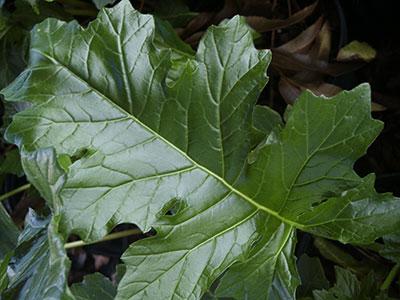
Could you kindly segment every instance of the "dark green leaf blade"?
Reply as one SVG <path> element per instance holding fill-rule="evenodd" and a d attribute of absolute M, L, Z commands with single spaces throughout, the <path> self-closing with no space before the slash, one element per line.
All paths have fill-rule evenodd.
<path fill-rule="evenodd" d="M 265 145 L 259 153 L 257 162 L 249 166 L 248 177 L 264 179 L 260 181 L 250 180 L 240 185 L 239 190 L 269 210 L 278 213 L 287 222 L 298 228 L 344 242 L 363 243 L 371 242 L 397 226 L 398 222 L 397 217 L 400 201 L 389 194 L 377 194 L 373 188 L 374 176 L 360 178 L 353 169 L 353 165 L 357 159 L 365 153 L 368 146 L 375 138 L 382 128 L 382 123 L 370 117 L 370 86 L 363 84 L 349 92 L 345 91 L 330 99 L 322 99 L 309 92 L 303 93 L 290 113 L 286 124 L 275 143 Z M 388 218 L 387 214 L 394 216 Z"/>
<path fill-rule="evenodd" d="M 339 267 L 335 267 L 336 281 L 337 281 L 333 287 L 328 290 L 314 291 L 314 298 L 317 300 L 322 300 L 339 299 L 348 300 L 352 299 L 357 298 L 361 292 L 361 285 L 356 276 L 349 271 L 345 269 Z"/>
<path fill-rule="evenodd" d="M 12 174 L 16 175 L 20 177 L 23 176 L 24 173 L 21 165 L 20 156 L 18 149 L 17 150 L 16 148 L 9 151 L 5 154 L 4 160 L 0 161 L 0 174 Z"/>
<path fill-rule="evenodd" d="M 313 290 L 317 290 L 326 289 L 329 287 L 329 282 L 326 277 L 320 259 L 317 257 L 311 257 L 304 253 L 299 259 L 297 264 L 298 266 L 299 272 L 301 279 L 301 284 L 296 294 L 301 297 L 310 296 Z"/>
<path fill-rule="evenodd" d="M 0 258 L 0 294 L 7 288 L 9 280 L 8 281 L 8 276 L 7 271 L 8 265 L 11 257 L 11 253 L 8 254 L 4 256 L 5 257 Z"/>
<path fill-rule="evenodd" d="M 76 300 L 113 300 L 116 294 L 116 289 L 113 285 L 111 281 L 98 272 L 93 274 L 87 275 L 81 283 L 73 284 L 70 289 Z"/>
<path fill-rule="evenodd" d="M 374 186 L 375 176 L 371 174 L 365 177 L 359 185 L 342 193 L 339 197 L 330 197 L 323 203 L 317 206 L 309 212 L 303 214 L 305 230 L 318 235 L 338 240 L 344 243 L 352 243 L 367 244 L 372 242 L 378 237 L 385 235 L 385 232 L 394 232 L 398 226 L 398 210 L 400 201 L 389 193 L 383 194 L 379 194 L 375 191 Z"/>
<path fill-rule="evenodd" d="M 2 203 L 0 203 L 0 259 L 4 259 L 5 256 L 12 251 L 13 251 L 17 243 L 17 239 L 19 234 L 19 230 L 18 229 L 5 209 Z"/>
<path fill-rule="evenodd" d="M 333 287 L 332 287 L 327 290 L 315 290 L 313 293 L 315 300 L 338 300 L 336 299 L 351 300 L 356 299 L 375 300 L 380 299 L 384 300 L 395 299 L 388 296 L 387 291 L 381 291 L 379 288 L 379 282 L 376 275 L 372 271 L 359 281 L 356 276 L 348 270 L 339 267 L 335 267 L 336 282 Z"/>
<path fill-rule="evenodd" d="M 5 16 L 0 12 L 0 84 L 0 88 L 4 88 L 8 84 L 26 67 L 25 55 L 27 50 L 26 31 L 19 26 L 13 24 L 12 19 Z"/>
<path fill-rule="evenodd" d="M 294 228 L 272 219 L 271 221 L 266 223 L 262 240 L 257 243 L 250 253 L 250 257 L 230 268 L 223 277 L 216 291 L 217 296 L 224 297 L 232 297 L 236 299 L 295 299 L 295 293 L 296 289 L 299 284 L 299 278 L 297 274 L 294 250 L 296 241 Z"/>
<path fill-rule="evenodd" d="M 60 298 L 68 299 L 67 282 L 67 276 L 70 264 L 65 252 L 63 245 L 63 239 L 58 233 L 58 218 L 49 219 L 40 217 L 31 209 L 27 216 L 25 229 L 20 235 L 17 247 L 11 261 L 10 266 L 14 274 L 10 278 L 8 289 L 4 293 L 4 299 L 19 299 L 23 300 L 46 299 L 62 299 Z"/>
<path fill-rule="evenodd" d="M 387 235 L 383 237 L 384 244 L 382 248 L 379 252 L 382 256 L 393 261 L 393 262 L 400 263 L 400 234 L 398 233 L 392 233 L 394 234 Z"/>

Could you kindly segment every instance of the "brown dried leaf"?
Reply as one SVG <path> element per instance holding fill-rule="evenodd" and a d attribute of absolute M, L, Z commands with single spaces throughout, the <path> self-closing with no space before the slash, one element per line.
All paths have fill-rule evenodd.
<path fill-rule="evenodd" d="M 204 35 L 205 31 L 199 31 L 190 36 L 184 40 L 185 42 L 186 43 L 193 47 L 197 46 L 202 36 Z"/>
<path fill-rule="evenodd" d="M 261 33 L 275 30 L 291 26 L 304 20 L 304 19 L 312 14 L 317 6 L 318 2 L 318 1 L 311 5 L 304 8 L 298 12 L 286 19 L 268 19 L 264 17 L 256 16 L 250 16 L 246 17 L 248 24 L 255 30 Z"/>
<path fill-rule="evenodd" d="M 321 60 L 327 61 L 328 63 L 331 49 L 331 32 L 330 27 L 328 22 L 326 21 L 321 28 L 321 29 L 316 39 L 315 43 L 310 52 L 311 57 Z"/>
<path fill-rule="evenodd" d="M 181 34 L 181 37 L 184 39 L 188 37 L 194 33 L 207 26 L 211 23 L 216 13 L 212 12 L 202 12 L 190 21 Z"/>
<path fill-rule="evenodd" d="M 278 86 L 279 91 L 281 95 L 287 104 L 293 104 L 298 97 L 300 95 L 301 91 L 298 87 L 291 83 L 291 81 L 287 78 L 282 76 L 279 81 Z"/>
<path fill-rule="evenodd" d="M 213 20 L 213 24 L 217 24 L 224 19 L 231 17 L 236 14 L 238 14 L 238 5 L 236 0 L 225 0 L 225 3 L 223 8 L 214 16 Z"/>
<path fill-rule="evenodd" d="M 305 30 L 300 34 L 293 39 L 286 43 L 276 48 L 282 51 L 293 53 L 303 53 L 308 50 L 313 42 L 314 42 L 320 31 L 323 23 L 323 17 L 320 17 L 316 22 Z"/>
<path fill-rule="evenodd" d="M 272 65 L 274 67 L 281 70 L 292 71 L 298 72 L 307 70 L 321 73 L 322 74 L 333 76 L 338 76 L 357 69 L 363 64 L 357 63 L 352 63 L 342 64 L 332 63 L 332 64 L 322 60 L 314 59 L 309 55 L 306 54 L 292 53 L 281 51 L 278 49 L 272 49 L 273 56 Z"/>
<path fill-rule="evenodd" d="M 301 82 L 282 76 L 278 84 L 279 90 L 282 96 L 288 104 L 293 104 L 301 93 L 306 90 L 310 90 L 316 95 L 320 96 L 323 95 L 329 97 L 334 96 L 343 90 L 335 85 L 324 82 L 320 82 L 308 83 Z"/>
<path fill-rule="evenodd" d="M 239 6 L 240 4 L 242 14 L 247 15 L 252 15 L 257 14 L 261 11 L 268 12 L 272 11 L 273 4 L 271 0 L 239 0 Z"/>
<path fill-rule="evenodd" d="M 379 112 L 387 110 L 388 109 L 384 106 L 376 102 L 372 102 L 371 105 L 371 111 L 375 112 Z"/>

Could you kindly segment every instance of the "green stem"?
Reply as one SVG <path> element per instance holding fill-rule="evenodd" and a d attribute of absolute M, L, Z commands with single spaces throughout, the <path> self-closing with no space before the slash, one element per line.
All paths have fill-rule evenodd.
<path fill-rule="evenodd" d="M 323 257 L 343 267 L 348 268 L 357 273 L 361 273 L 358 267 L 358 261 L 351 255 L 342 249 L 338 247 L 333 243 L 326 239 L 318 237 L 314 237 L 314 245 L 320 252 Z"/>
<path fill-rule="evenodd" d="M 359 245 L 357 246 L 363 249 L 373 251 L 378 253 L 383 249 L 384 245 L 382 244 L 377 243 L 373 243 L 371 244 L 363 245 Z"/>
<path fill-rule="evenodd" d="M 380 289 L 383 290 L 387 290 L 391 284 L 397 274 L 400 269 L 400 263 L 397 263 L 391 270 L 385 280 L 382 284 Z"/>
<path fill-rule="evenodd" d="M 130 229 L 132 230 L 128 230 L 112 233 L 104 237 L 103 239 L 91 242 L 85 242 L 81 240 L 68 243 L 67 242 L 64 246 L 65 249 L 70 249 L 84 246 L 98 243 L 107 241 L 121 238 L 133 235 L 141 234 L 142 232 L 138 229 Z"/>
<path fill-rule="evenodd" d="M 0 202 L 7 199 L 12 196 L 19 193 L 24 191 L 30 188 L 31 186 L 31 184 L 29 183 L 15 189 L 0 196 Z"/>

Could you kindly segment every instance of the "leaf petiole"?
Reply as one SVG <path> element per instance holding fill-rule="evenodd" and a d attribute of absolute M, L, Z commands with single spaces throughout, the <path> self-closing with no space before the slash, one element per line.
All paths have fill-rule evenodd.
<path fill-rule="evenodd" d="M 400 263 L 397 263 L 391 270 L 385 280 L 382 284 L 380 289 L 383 290 L 387 290 L 391 284 L 398 272 L 399 272 L 400 268 Z"/>
<path fill-rule="evenodd" d="M 70 249 L 84 246 L 98 243 L 108 241 L 125 237 L 132 235 L 137 235 L 142 233 L 142 231 L 138 229 L 132 229 L 128 230 L 112 233 L 99 240 L 91 242 L 86 242 L 82 240 L 66 243 L 64 246 L 65 249 Z"/>
<path fill-rule="evenodd" d="M 31 184 L 29 183 L 15 189 L 0 196 L 0 202 L 7 199 L 12 196 L 19 193 L 24 191 L 30 188 L 31 186 Z"/>

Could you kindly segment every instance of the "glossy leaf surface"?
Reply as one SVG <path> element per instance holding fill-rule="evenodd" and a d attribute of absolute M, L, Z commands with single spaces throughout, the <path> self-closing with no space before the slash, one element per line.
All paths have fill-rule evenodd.
<path fill-rule="evenodd" d="M 295 228 L 344 242 L 368 243 L 399 225 L 400 202 L 389 194 L 378 195 L 373 188 L 373 176 L 358 178 L 352 167 L 383 127 L 381 123 L 370 118 L 370 88 L 364 85 L 330 99 L 320 98 L 305 92 L 294 106 L 285 125 L 269 109 L 255 108 L 256 101 L 267 81 L 266 70 L 270 60 L 270 51 L 254 49 L 251 32 L 242 18 L 236 17 L 206 32 L 194 57 L 160 45 L 153 18 L 134 11 L 127 0 L 110 9 L 103 9 L 96 20 L 83 30 L 78 24 L 49 19 L 35 28 L 32 34 L 29 67 L 3 93 L 7 101 L 31 102 L 30 108 L 16 115 L 6 137 L 21 148 L 24 170 L 60 217 L 59 231 L 64 235 L 74 233 L 89 241 L 100 239 L 119 223 L 135 223 L 144 231 L 155 228 L 157 236 L 134 243 L 122 257 L 127 269 L 118 288 L 116 299 L 198 299 L 216 278 L 230 267 L 217 290 L 221 295 L 252 299 L 293 298 L 299 281 L 296 271 L 294 254 Z M 31 152 L 53 147 L 58 159 L 30 162 Z M 42 175 L 48 164 L 60 163 L 65 172 L 56 176 Z"/>

